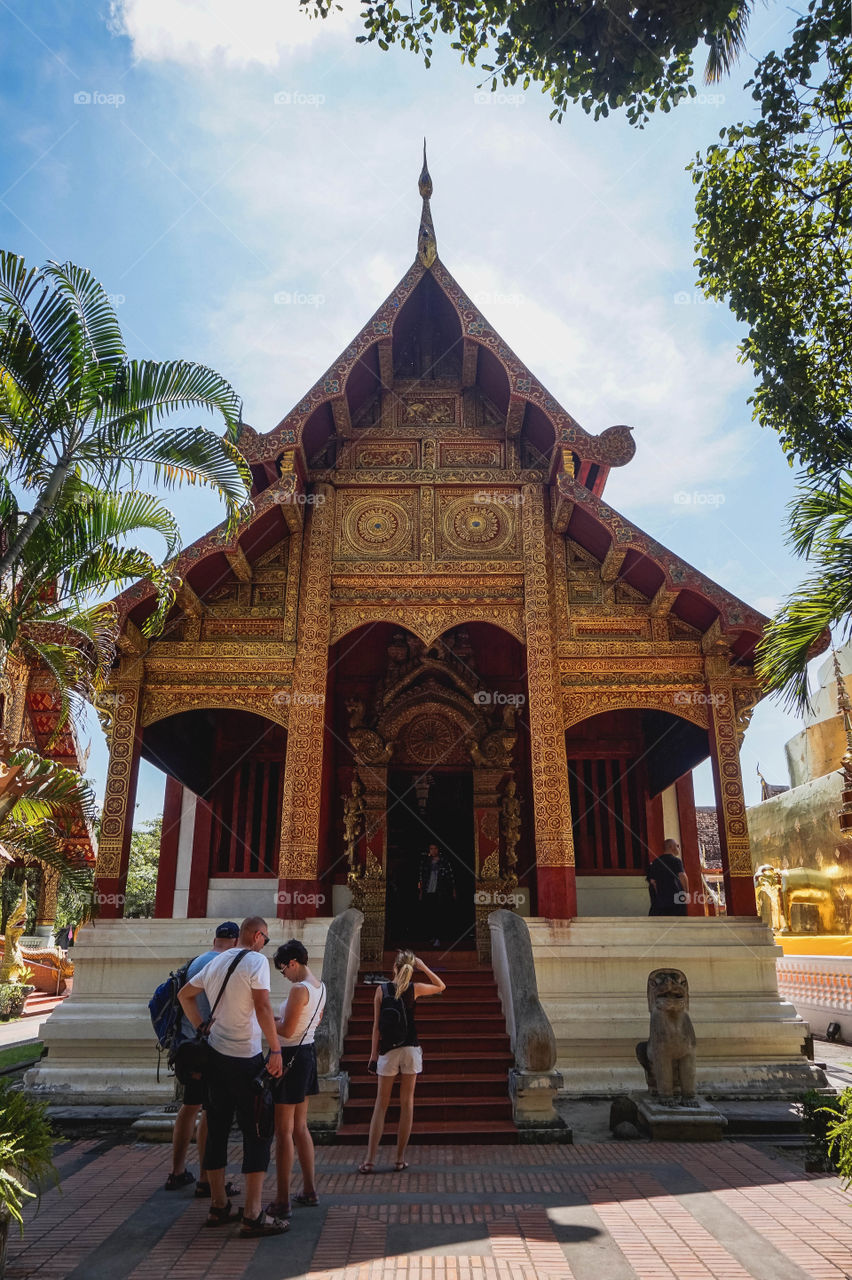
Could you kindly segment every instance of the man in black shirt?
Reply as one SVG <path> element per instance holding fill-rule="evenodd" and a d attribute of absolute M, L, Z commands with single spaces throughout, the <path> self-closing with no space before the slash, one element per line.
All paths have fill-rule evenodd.
<path fill-rule="evenodd" d="M 662 853 L 650 862 L 646 876 L 649 888 L 650 904 L 649 915 L 674 916 L 686 915 L 689 885 L 680 856 L 679 844 L 673 839 L 667 839 L 664 843 Z"/>

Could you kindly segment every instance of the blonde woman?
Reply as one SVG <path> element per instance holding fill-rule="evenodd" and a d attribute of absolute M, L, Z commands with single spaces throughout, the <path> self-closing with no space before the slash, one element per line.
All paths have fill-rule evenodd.
<path fill-rule="evenodd" d="M 409 950 L 401 950 L 396 957 L 391 981 L 376 987 L 370 1061 L 367 1068 L 378 1075 L 377 1097 L 370 1126 L 367 1156 L 358 1169 L 363 1174 L 373 1174 L 378 1149 L 383 1133 L 386 1113 L 396 1077 L 400 1075 L 400 1115 L 394 1171 L 400 1172 L 407 1168 L 405 1154 L 413 1123 L 413 1099 L 417 1075 L 422 1071 L 422 1051 L 418 1041 L 414 1013 L 415 1000 L 438 995 L 445 990 L 445 983 Z M 422 975 L 425 981 L 413 981 L 415 973 Z"/>
<path fill-rule="evenodd" d="M 273 963 L 292 985 L 288 998 L 281 1005 L 276 1023 L 283 1052 L 283 1073 L 281 1079 L 274 1082 L 275 1115 L 277 1198 L 266 1210 L 270 1216 L 286 1221 L 291 1215 L 290 1181 L 295 1155 L 298 1154 L 303 1183 L 302 1192 L 293 1197 L 295 1203 L 302 1206 L 316 1206 L 319 1202 L 316 1194 L 313 1143 L 307 1122 L 309 1096 L 319 1093 L 314 1034 L 323 1015 L 326 999 L 325 985 L 308 968 L 308 954 L 303 944 L 296 939 L 279 946 Z"/>

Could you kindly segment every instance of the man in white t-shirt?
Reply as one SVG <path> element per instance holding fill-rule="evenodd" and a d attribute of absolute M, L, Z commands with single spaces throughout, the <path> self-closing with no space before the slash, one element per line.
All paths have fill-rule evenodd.
<path fill-rule="evenodd" d="M 180 1002 L 192 1026 L 198 1029 L 203 1020 L 197 1001 L 202 992 L 215 1010 L 209 1032 L 210 1066 L 207 1078 L 207 1103 L 208 1133 L 204 1162 L 211 1188 L 211 1206 L 206 1225 L 213 1227 L 235 1220 L 240 1212 L 232 1207 L 225 1190 L 228 1139 L 235 1112 L 243 1135 L 243 1172 L 245 1176 L 245 1198 L 240 1235 L 247 1237 L 277 1235 L 288 1229 L 288 1223 L 267 1219 L 261 1208 L 263 1180 L 269 1163 L 271 1140 L 258 1137 L 255 1126 L 253 1081 L 263 1066 L 262 1033 L 270 1047 L 268 1074 L 279 1077 L 282 1070 L 281 1050 L 270 1000 L 270 963 L 260 953 L 269 940 L 266 922 L 262 917 L 249 917 L 241 924 L 237 947 L 212 959 L 179 993 Z"/>

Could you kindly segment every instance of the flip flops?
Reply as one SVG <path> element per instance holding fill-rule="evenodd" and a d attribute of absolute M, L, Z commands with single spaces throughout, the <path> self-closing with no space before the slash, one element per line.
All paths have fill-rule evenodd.
<path fill-rule="evenodd" d="M 375 1166 L 373 1162 L 364 1161 L 359 1167 L 358 1172 L 365 1175 L 375 1173 Z"/>
<path fill-rule="evenodd" d="M 402 1161 L 396 1161 L 394 1165 L 394 1172 L 401 1172 L 409 1167 L 408 1162 Z"/>
<path fill-rule="evenodd" d="M 187 1169 L 180 1173 L 170 1173 L 164 1186 L 164 1190 L 169 1191 L 175 1191 L 190 1185 L 195 1182 L 195 1178 Z"/>
<path fill-rule="evenodd" d="M 316 1193 L 308 1193 L 302 1192 L 293 1197 L 296 1204 L 306 1207 L 313 1207 L 318 1206 L 319 1202 L 318 1197 Z"/>
<path fill-rule="evenodd" d="M 290 1223 L 276 1218 L 268 1219 L 267 1214 L 262 1211 L 256 1219 L 243 1219 L 239 1234 L 240 1238 L 256 1238 L 283 1234 L 290 1229 Z"/>
<path fill-rule="evenodd" d="M 291 1208 L 289 1202 L 275 1201 L 266 1206 L 265 1212 L 268 1217 L 282 1220 L 289 1219 L 291 1215 Z"/>

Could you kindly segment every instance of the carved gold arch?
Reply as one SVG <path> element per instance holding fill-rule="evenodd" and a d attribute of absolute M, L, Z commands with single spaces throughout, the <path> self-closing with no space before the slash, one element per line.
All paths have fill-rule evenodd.
<path fill-rule="evenodd" d="M 652 690 L 634 690 L 612 689 L 589 692 L 565 691 L 563 698 L 563 726 L 566 731 L 575 725 L 604 712 L 619 710 L 659 710 L 690 721 L 709 731 L 709 713 L 707 703 L 675 701 L 678 695 L 694 697 L 696 691 L 685 691 L 681 689 Z"/>
<path fill-rule="evenodd" d="M 410 705 L 400 710 L 394 715 L 392 711 L 383 722 L 383 730 L 388 739 L 397 742 L 396 755 L 409 727 L 417 721 L 430 722 L 449 722 L 450 735 L 454 730 L 457 736 L 453 739 L 448 738 L 442 747 L 440 740 L 435 748 L 439 753 L 436 758 L 418 757 L 409 744 L 409 752 L 416 763 L 426 767 L 444 762 L 449 763 L 468 763 L 468 745 L 476 741 L 479 728 L 475 711 L 471 705 L 469 715 L 451 702 L 433 697 L 428 701 Z"/>
<path fill-rule="evenodd" d="M 359 627 L 375 623 L 390 623 L 404 628 L 416 635 L 425 645 L 430 646 L 446 632 L 456 627 L 474 622 L 485 622 L 497 627 L 511 635 L 523 645 L 526 641 L 522 605 L 473 606 L 469 605 L 447 607 L 406 603 L 394 606 L 382 605 L 332 608 L 330 643 L 334 644 Z"/>
<path fill-rule="evenodd" d="M 146 689 L 143 694 L 140 722 L 143 728 L 167 718 L 191 710 L 244 710 L 287 728 L 291 691 L 268 687 L 260 689 L 177 689 L 172 687 L 167 689 Z"/>

